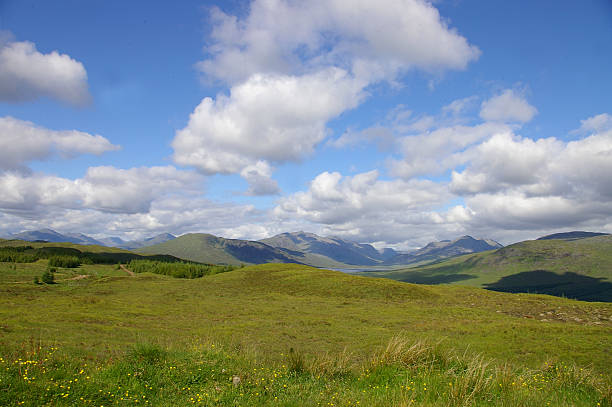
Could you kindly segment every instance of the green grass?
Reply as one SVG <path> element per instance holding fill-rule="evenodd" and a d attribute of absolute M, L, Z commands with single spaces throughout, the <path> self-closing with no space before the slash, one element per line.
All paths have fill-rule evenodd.
<path fill-rule="evenodd" d="M 283 355 L 284 361 L 272 363 L 258 359 L 256 354 L 227 348 L 211 343 L 195 346 L 187 351 L 174 351 L 150 344 L 136 344 L 119 358 L 100 361 L 82 361 L 56 347 L 43 348 L 37 345 L 21 354 L 0 356 L 0 403 L 7 406 L 18 405 L 36 406 L 57 405 L 146 405 L 257 406 L 275 405 L 288 406 L 398 406 L 425 405 L 462 406 L 470 405 L 503 406 L 595 406 L 610 405 L 612 395 L 606 382 L 591 371 L 557 363 L 544 363 L 540 368 L 516 370 L 503 365 L 495 365 L 478 356 L 457 355 L 441 352 L 435 347 L 420 342 L 411 344 L 398 336 L 392 339 L 384 350 L 372 355 L 371 359 L 356 365 L 343 356 L 307 358 L 293 351 Z"/>
<path fill-rule="evenodd" d="M 397 270 L 364 273 L 364 275 L 389 278 L 401 281 L 418 283 L 439 284 L 447 283 L 477 287 L 482 287 L 515 292 L 539 292 L 593 301 L 612 301 L 612 236 L 600 236 L 572 241 L 556 240 L 524 241 L 498 250 L 462 256 L 431 264 Z M 548 281 L 541 281 L 541 271 L 552 273 L 544 275 Z M 518 277 L 507 278 L 514 275 Z"/>
<path fill-rule="evenodd" d="M 133 405 L 135 396 L 154 405 L 189 405 L 192 397 L 203 405 L 337 405 L 412 405 L 462 405 L 592 405 L 609 402 L 612 358 L 612 304 L 582 302 L 547 296 L 493 292 L 472 287 L 412 285 L 385 279 L 373 279 L 290 264 L 260 265 L 191 280 L 146 273 L 130 276 L 110 265 L 83 265 L 74 270 L 58 269 L 55 285 L 33 285 L 32 277 L 48 268 L 44 260 L 29 264 L 0 263 L 0 355 L 3 359 L 0 372 L 0 405 L 74 405 L 88 399 L 90 405 Z M 34 360 L 25 377 L 36 377 L 32 382 L 22 377 L 26 360 Z M 241 384 L 234 387 L 229 378 L 240 375 Z M 81 280 L 68 280 L 71 275 L 89 275 Z"/>

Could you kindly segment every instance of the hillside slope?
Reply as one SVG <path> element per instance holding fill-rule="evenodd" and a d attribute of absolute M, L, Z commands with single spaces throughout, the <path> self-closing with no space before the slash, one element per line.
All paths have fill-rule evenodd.
<path fill-rule="evenodd" d="M 499 293 L 469 287 L 449 286 L 421 286 L 384 279 L 372 279 L 292 264 L 264 264 L 191 280 L 146 273 L 131 276 L 111 265 L 85 265 L 76 270 L 58 270 L 58 284 L 37 286 L 31 279 L 47 267 L 43 260 L 37 263 L 16 265 L 17 270 L 0 262 L 0 405 L 152 405 L 279 406 L 326 405 L 361 406 L 418 405 L 577 406 L 608 405 L 611 376 L 610 331 L 612 327 L 612 304 L 578 302 L 547 296 Z"/>
<path fill-rule="evenodd" d="M 134 252 L 146 254 L 168 254 L 184 259 L 203 263 L 220 264 L 231 264 L 238 265 L 243 264 L 282 263 L 301 263 L 288 252 L 280 250 L 260 242 L 231 239 L 227 239 L 208 234 L 195 233 L 183 235 L 177 238 L 155 245 L 139 248 Z"/>
<path fill-rule="evenodd" d="M 364 273 L 369 276 L 384 277 L 407 282 L 430 284 L 450 283 L 480 287 L 498 291 L 542 293 L 591 301 L 612 301 L 612 236 L 606 235 L 576 240 L 538 240 L 521 242 L 493 251 L 463 256 L 432 264 L 393 271 Z"/>
<path fill-rule="evenodd" d="M 580 239 L 599 236 L 608 235 L 610 234 L 606 233 L 594 232 L 576 231 L 569 232 L 565 232 L 548 235 L 539 238 L 536 240 L 549 240 L 553 239 L 572 240 Z"/>

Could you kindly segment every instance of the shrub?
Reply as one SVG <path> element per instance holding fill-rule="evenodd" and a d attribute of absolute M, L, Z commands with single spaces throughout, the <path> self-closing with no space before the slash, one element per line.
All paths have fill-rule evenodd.
<path fill-rule="evenodd" d="M 54 274 L 49 271 L 47 271 L 43 273 L 41 277 L 42 283 L 49 284 L 53 284 L 55 283 L 54 278 Z"/>

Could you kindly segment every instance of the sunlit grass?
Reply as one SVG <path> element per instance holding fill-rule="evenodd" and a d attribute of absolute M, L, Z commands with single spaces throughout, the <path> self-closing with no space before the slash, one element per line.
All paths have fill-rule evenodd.
<path fill-rule="evenodd" d="M 153 405 L 246 406 L 269 405 L 294 406 L 394 406 L 427 405 L 463 406 L 472 405 L 517 406 L 543 405 L 564 406 L 602 406 L 611 404 L 610 390 L 605 381 L 590 370 L 562 364 L 544 364 L 541 369 L 509 370 L 507 366 L 499 366 L 478 356 L 456 355 L 422 342 L 413 343 L 396 336 L 379 354 L 373 354 L 371 360 L 354 364 L 349 368 L 338 362 L 339 369 L 329 369 L 330 355 L 322 359 L 316 356 L 304 358 L 296 369 L 295 352 L 280 355 L 280 361 L 272 362 L 255 354 L 229 349 L 211 343 L 197 345 L 185 351 L 171 351 L 152 344 L 137 344 L 119 357 L 100 361 L 84 361 L 55 347 L 36 346 L 27 351 L 0 356 L 0 404 L 36 406 L 53 405 Z"/>
<path fill-rule="evenodd" d="M 612 334 L 612 305 L 534 295 L 497 293 L 469 287 L 421 286 L 380 279 L 371 279 L 295 265 L 260 265 L 191 280 L 146 273 L 131 276 L 111 265 L 84 265 L 74 270 L 57 270 L 57 285 L 35 285 L 30 278 L 48 267 L 43 261 L 30 264 L 17 264 L 15 270 L 0 263 L 0 353 L 0 405 L 102 405 L 239 405 L 320 406 L 485 405 L 605 405 L 609 399 Z M 66 277 L 76 274 L 89 275 L 83 280 L 71 280 Z"/>

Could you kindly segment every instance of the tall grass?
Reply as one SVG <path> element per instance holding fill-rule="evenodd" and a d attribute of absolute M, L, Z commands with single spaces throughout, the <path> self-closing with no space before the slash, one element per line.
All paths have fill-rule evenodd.
<path fill-rule="evenodd" d="M 12 406 L 71 405 L 138 405 L 295 406 L 413 406 L 417 405 L 462 406 L 611 406 L 612 399 L 609 386 L 587 369 L 551 363 L 538 370 L 517 369 L 498 365 L 477 355 L 458 355 L 423 342 L 412 343 L 399 337 L 391 340 L 387 347 L 367 361 L 357 362 L 345 353 L 339 353 L 337 362 L 332 362 L 333 355 L 306 355 L 291 349 L 283 362 L 268 362 L 259 355 L 232 350 L 214 344 L 198 345 L 189 350 L 168 350 L 151 343 L 137 344 L 122 355 L 103 361 L 89 361 L 51 346 L 35 345 L 15 353 L 0 355 L 0 405 Z M 329 368 L 330 364 L 343 367 L 341 372 Z"/>

